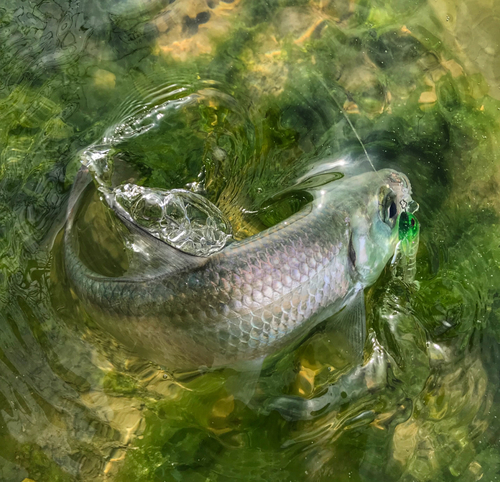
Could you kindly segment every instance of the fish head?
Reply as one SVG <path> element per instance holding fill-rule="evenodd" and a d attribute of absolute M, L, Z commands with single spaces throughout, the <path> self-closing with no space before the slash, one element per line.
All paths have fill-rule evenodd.
<path fill-rule="evenodd" d="M 367 173 L 351 178 L 351 188 L 356 194 L 356 202 L 353 202 L 349 211 L 350 225 L 349 255 L 356 279 L 364 286 L 369 286 L 377 280 L 388 261 L 393 255 L 399 240 L 398 231 L 398 222 L 401 214 L 410 210 L 416 210 L 417 204 L 411 199 L 411 185 L 407 177 L 403 174 L 391 169 L 386 169 L 375 172 Z"/>

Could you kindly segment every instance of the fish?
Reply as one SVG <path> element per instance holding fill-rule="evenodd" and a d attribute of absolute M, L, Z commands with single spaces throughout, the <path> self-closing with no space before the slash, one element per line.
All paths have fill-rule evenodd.
<path fill-rule="evenodd" d="M 128 271 L 119 277 L 105 276 L 95 272 L 82 261 L 75 223 L 85 191 L 93 186 L 91 173 L 83 166 L 77 175 L 69 200 L 63 246 L 65 271 L 72 291 L 95 322 L 135 354 L 177 373 L 204 368 L 211 369 L 253 362 L 260 363 L 267 357 L 304 338 L 310 330 L 329 317 L 338 314 L 338 324 L 356 349 L 362 351 L 366 330 L 364 289 L 375 282 L 394 253 L 398 240 L 398 218 L 412 201 L 410 180 L 405 175 L 392 169 L 385 169 L 343 178 L 311 190 L 312 200 L 296 213 L 276 225 L 243 240 L 230 243 L 219 252 L 203 257 L 184 253 L 149 234 L 136 224 L 118 204 L 112 205 L 113 210 L 134 239 L 134 248 Z"/>

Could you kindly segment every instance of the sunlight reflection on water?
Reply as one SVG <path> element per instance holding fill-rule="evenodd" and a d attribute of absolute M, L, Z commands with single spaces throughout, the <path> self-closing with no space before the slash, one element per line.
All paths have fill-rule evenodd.
<path fill-rule="evenodd" d="M 37 482 L 60 480 L 358 480 L 362 481 L 493 480 L 498 476 L 498 348 L 499 324 L 498 167 L 499 113 L 495 29 L 498 6 L 484 2 L 309 2 L 218 1 L 41 3 L 36 5 L 10 0 L 0 6 L 0 335 L 0 480 L 17 482 L 28 476 Z M 363 370 L 356 370 L 333 334 L 318 330 L 261 376 L 257 390 L 263 402 L 288 394 L 315 401 L 337 390 L 343 402 L 313 416 L 288 422 L 276 412 L 246 406 L 226 393 L 225 382 L 233 373 L 213 373 L 175 381 L 145 360 L 134 358 L 87 317 L 66 283 L 60 249 L 69 189 L 80 164 L 78 153 L 105 138 L 120 120 L 140 121 L 144 106 L 160 105 L 166 95 L 178 99 L 175 116 L 155 111 L 155 127 L 138 140 L 124 131 L 114 154 L 142 184 L 165 190 L 199 183 L 232 224 L 236 236 L 247 237 L 276 222 L 268 206 L 284 217 L 305 200 L 290 190 L 327 168 L 347 174 L 368 170 L 364 148 L 377 168 L 388 166 L 404 171 L 412 181 L 422 231 L 416 273 L 418 288 L 391 277 L 389 271 L 365 294 L 369 323 Z M 111 221 L 99 209 L 97 195 L 85 220 L 110 261 L 119 263 Z"/>

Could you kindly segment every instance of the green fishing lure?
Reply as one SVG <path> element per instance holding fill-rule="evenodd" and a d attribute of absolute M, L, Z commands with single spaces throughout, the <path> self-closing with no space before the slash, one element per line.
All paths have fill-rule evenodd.
<path fill-rule="evenodd" d="M 416 274 L 416 258 L 418 249 L 420 226 L 416 216 L 409 212 L 403 211 L 400 215 L 398 221 L 398 236 L 399 240 L 395 252 L 392 262 L 394 275 L 406 282 L 413 282 Z"/>

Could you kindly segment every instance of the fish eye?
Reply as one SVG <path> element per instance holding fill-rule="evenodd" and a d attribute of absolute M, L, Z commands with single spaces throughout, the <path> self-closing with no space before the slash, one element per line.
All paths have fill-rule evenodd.
<path fill-rule="evenodd" d="M 380 193 L 381 202 L 379 204 L 380 213 L 380 217 L 384 223 L 386 223 L 389 227 L 394 228 L 397 219 L 398 211 L 396 201 L 396 194 L 390 189 L 384 188 Z"/>
<path fill-rule="evenodd" d="M 397 209 L 396 204 L 393 200 L 389 208 L 389 218 L 394 218 L 397 214 Z"/>

